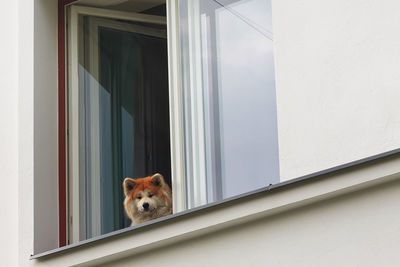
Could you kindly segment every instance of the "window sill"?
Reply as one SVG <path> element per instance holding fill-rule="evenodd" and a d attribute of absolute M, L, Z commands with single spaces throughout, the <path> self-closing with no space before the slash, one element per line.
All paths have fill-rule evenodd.
<path fill-rule="evenodd" d="M 400 149 L 351 163 L 321 172 L 274 185 L 229 199 L 165 217 L 137 226 L 127 228 L 105 235 L 53 250 L 31 256 L 31 258 L 47 264 L 56 265 L 96 264 L 103 263 L 145 252 L 152 249 L 170 245 L 176 242 L 193 238 L 221 229 L 241 224 L 326 199 L 391 181 L 400 178 Z"/>

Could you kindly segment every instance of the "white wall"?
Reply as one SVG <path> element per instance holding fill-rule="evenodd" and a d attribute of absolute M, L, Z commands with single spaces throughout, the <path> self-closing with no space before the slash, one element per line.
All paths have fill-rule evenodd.
<path fill-rule="evenodd" d="M 34 192 L 35 222 L 34 220 L 35 248 L 34 246 L 35 253 L 41 252 L 58 247 L 58 145 L 58 62 L 57 58 L 58 52 L 58 38 L 57 1 L 53 0 L 34 0 L 34 70 L 34 179 L 35 183 Z"/>
<path fill-rule="evenodd" d="M 398 204 L 400 200 L 400 180 L 353 193 L 344 195 L 304 207 L 261 219 L 189 240 L 123 259 L 119 261 L 105 264 L 104 266 L 142 266 L 150 264 L 154 266 L 172 266 L 176 267 L 185 266 L 241 266 L 245 267 L 256 266 L 298 266 L 400 266 L 400 256 L 398 252 L 398 245 L 400 241 L 400 217 L 398 213 Z"/>
<path fill-rule="evenodd" d="M 18 25 L 18 76 L 18 124 L 19 128 L 18 135 L 18 157 L 18 179 L 19 183 L 18 198 L 19 202 L 18 211 L 18 233 L 19 237 L 18 242 L 19 266 L 26 266 L 29 261 L 29 255 L 33 254 L 33 222 L 34 214 L 33 210 L 34 204 L 34 199 L 33 195 L 34 187 L 34 164 L 33 160 L 34 156 L 33 143 L 34 134 L 33 130 L 34 106 L 34 93 L 33 89 L 34 85 L 33 58 L 34 45 L 33 38 L 34 34 L 33 11 L 34 1 L 19 0 L 18 3 Z"/>
<path fill-rule="evenodd" d="M 201 211 L 184 214 L 174 218 L 128 231 L 119 235 L 67 250 L 62 253 L 49 255 L 33 262 L 39 266 L 98 266 L 102 264 L 109 266 L 141 266 L 146 262 L 155 265 L 162 263 L 163 266 L 258 266 L 266 260 L 273 262 L 272 266 L 295 266 L 315 266 L 316 259 L 322 261 L 326 258 L 328 266 L 354 266 L 354 262 L 359 261 L 359 266 L 366 266 L 370 263 L 382 262 L 383 266 L 397 266 L 398 248 L 392 244 L 400 241 L 400 214 L 396 212 L 400 195 L 400 155 L 395 155 L 341 171 L 320 176 L 316 179 L 305 181 L 270 191 L 253 195 L 205 209 Z M 363 251 L 377 250 L 375 254 L 359 255 Z"/>
<path fill-rule="evenodd" d="M 278 112 L 279 146 L 281 174 L 281 181 L 293 178 L 394 149 L 400 148 L 400 115 L 398 102 L 400 98 L 400 18 L 399 14 L 400 2 L 396 0 L 374 0 L 370 1 L 356 0 L 351 1 L 345 0 L 332 1 L 318 0 L 295 1 L 291 0 L 273 0 L 273 20 L 275 41 Z"/>
<path fill-rule="evenodd" d="M 285 180 L 400 147 L 400 122 L 397 102 L 400 97 L 400 49 L 400 18 L 397 14 L 400 4 L 396 0 L 348 1 L 343 0 L 333 1 L 309 0 L 305 1 L 273 0 L 274 29 L 276 44 L 276 63 L 281 176 Z M 56 95 L 56 0 L 20 0 L 2 2 L 0 21 L 2 37 L 0 44 L 0 79 L 2 96 L 0 100 L 1 145 L 0 162 L 0 199 L 4 204 L 0 209 L 1 214 L 6 214 L 7 220 L 0 220 L 1 237 L 8 242 L 1 244 L 2 265 L 16 267 L 18 259 L 21 266 L 47 264 L 39 261 L 29 261 L 30 254 L 36 252 L 56 246 L 57 226 L 56 194 L 57 184 Z M 396 212 L 399 201 L 399 181 L 347 196 L 341 197 L 234 228 L 163 249 L 152 260 L 152 264 L 177 262 L 183 266 L 194 258 L 199 266 L 212 257 L 216 265 L 231 261 L 248 266 L 256 265 L 256 260 L 285 265 L 329 262 L 337 266 L 351 259 L 350 265 L 355 265 L 359 259 L 365 259 L 364 264 L 400 264 L 395 247 L 400 241 L 399 225 L 400 220 Z M 131 261 L 141 265 L 148 261 L 148 253 L 118 263 L 124 264 Z M 34 224 L 34 205 L 39 204 L 36 215 Z M 35 230 L 38 238 L 34 241 L 33 234 Z M 51 209 L 45 209 L 46 202 Z"/>
<path fill-rule="evenodd" d="M 1 4 L 0 15 L 0 31 L 1 35 L 0 50 L 0 90 L 1 94 L 0 101 L 0 171 L 0 206 L 0 211 L 1 217 L 0 224 L 2 245 L 1 246 L 1 257 L 2 265 L 7 266 L 16 266 L 18 262 L 18 179 L 18 112 L 17 108 L 18 100 L 18 40 L 17 1 L 7 1 Z"/>
<path fill-rule="evenodd" d="M 13 105 L 18 111 L 18 131 L 15 135 L 18 139 L 18 157 L 15 161 L 18 166 L 18 175 L 13 182 L 19 184 L 18 191 L 12 194 L 18 198 L 18 217 L 11 222 L 19 229 L 16 233 L 9 233 L 18 238 L 18 248 L 14 250 L 19 254 L 14 259 L 19 261 L 19 266 L 28 266 L 34 263 L 28 259 L 35 253 L 58 247 L 58 171 L 57 108 L 58 104 L 57 65 L 57 1 L 51 0 L 18 0 L 18 18 L 15 14 L 15 23 L 8 23 L 6 26 L 18 33 L 18 43 L 14 45 L 18 52 L 18 61 L 17 80 L 14 84 L 18 90 L 18 99 Z"/>

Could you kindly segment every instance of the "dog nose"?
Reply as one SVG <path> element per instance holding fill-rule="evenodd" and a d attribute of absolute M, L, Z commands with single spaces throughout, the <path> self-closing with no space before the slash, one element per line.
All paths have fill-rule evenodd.
<path fill-rule="evenodd" d="M 148 210 L 149 208 L 149 203 L 145 202 L 146 203 L 142 203 L 144 204 L 142 205 L 145 210 Z"/>

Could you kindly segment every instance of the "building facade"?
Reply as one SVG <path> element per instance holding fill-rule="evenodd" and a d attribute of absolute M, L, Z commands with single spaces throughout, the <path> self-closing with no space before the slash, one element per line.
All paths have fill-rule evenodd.
<path fill-rule="evenodd" d="M 393 0 L 353 1 L 214 1 L 211 18 L 202 1 L 91 1 L 19 0 L 4 2 L 0 18 L 2 31 L 0 74 L 3 96 L 0 100 L 2 129 L 0 133 L 2 141 L 0 159 L 3 244 L 1 250 L 2 266 L 139 266 L 145 264 L 161 264 L 169 266 L 399 266 L 400 220 L 398 205 L 400 198 L 400 118 L 398 107 L 400 96 L 400 34 L 399 3 Z M 79 145 L 72 136 L 85 136 L 85 132 L 76 131 L 74 118 L 81 118 L 73 95 L 83 74 L 79 72 L 79 16 L 93 17 L 94 29 L 111 28 L 111 20 L 131 32 L 146 31 L 141 27 L 158 24 L 152 34 L 165 41 L 167 45 L 170 147 L 170 181 L 174 195 L 174 214 L 131 228 L 116 223 L 118 214 L 111 223 L 105 220 L 109 211 L 100 204 L 110 195 L 82 195 L 81 174 L 74 164 L 81 163 L 89 170 L 105 172 L 94 160 L 82 163 Z M 221 109 L 218 116 L 210 116 L 211 104 L 201 101 L 212 86 L 218 86 L 220 94 L 233 93 L 231 98 L 218 98 Z M 257 81 L 249 78 L 264 76 L 273 81 L 271 93 L 265 96 L 274 103 L 258 101 Z M 266 74 L 254 72 L 236 82 L 235 73 L 253 67 L 267 70 Z M 256 13 L 247 13 L 247 5 L 264 3 L 260 20 Z M 216 146 L 213 124 L 216 118 L 220 118 L 218 137 L 224 145 Z M 215 25 L 217 37 L 208 39 L 204 25 Z M 157 11 L 142 12 L 165 4 L 164 23 Z M 249 50 L 236 52 L 227 48 L 239 48 L 241 38 Z M 88 148 L 106 146 L 95 142 L 92 133 Z M 96 176 L 87 176 L 85 185 L 97 183 Z M 259 52 L 267 57 L 257 62 L 259 47 L 268 48 Z M 247 31 L 256 33 L 262 39 L 254 39 Z M 230 18 L 235 18 L 242 26 L 231 24 Z M 222 26 L 224 22 L 232 26 L 229 32 Z M 100 137 L 102 128 L 94 123 L 89 128 L 98 127 Z M 99 153 L 90 150 L 91 159 Z M 132 19 L 132 13 L 142 14 Z"/>

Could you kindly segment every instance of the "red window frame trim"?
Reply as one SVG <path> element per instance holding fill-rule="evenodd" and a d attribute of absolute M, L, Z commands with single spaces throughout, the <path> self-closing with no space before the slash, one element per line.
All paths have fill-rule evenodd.
<path fill-rule="evenodd" d="M 66 63 L 65 54 L 65 6 L 78 0 L 58 0 L 58 108 L 58 119 L 59 123 L 58 127 L 59 151 L 58 159 L 59 169 L 59 222 L 59 246 L 61 247 L 67 245 L 67 203 L 66 159 L 67 161 L 66 152 L 66 145 L 67 141 L 66 130 L 66 87 L 65 80 L 66 82 L 65 67 Z"/>

